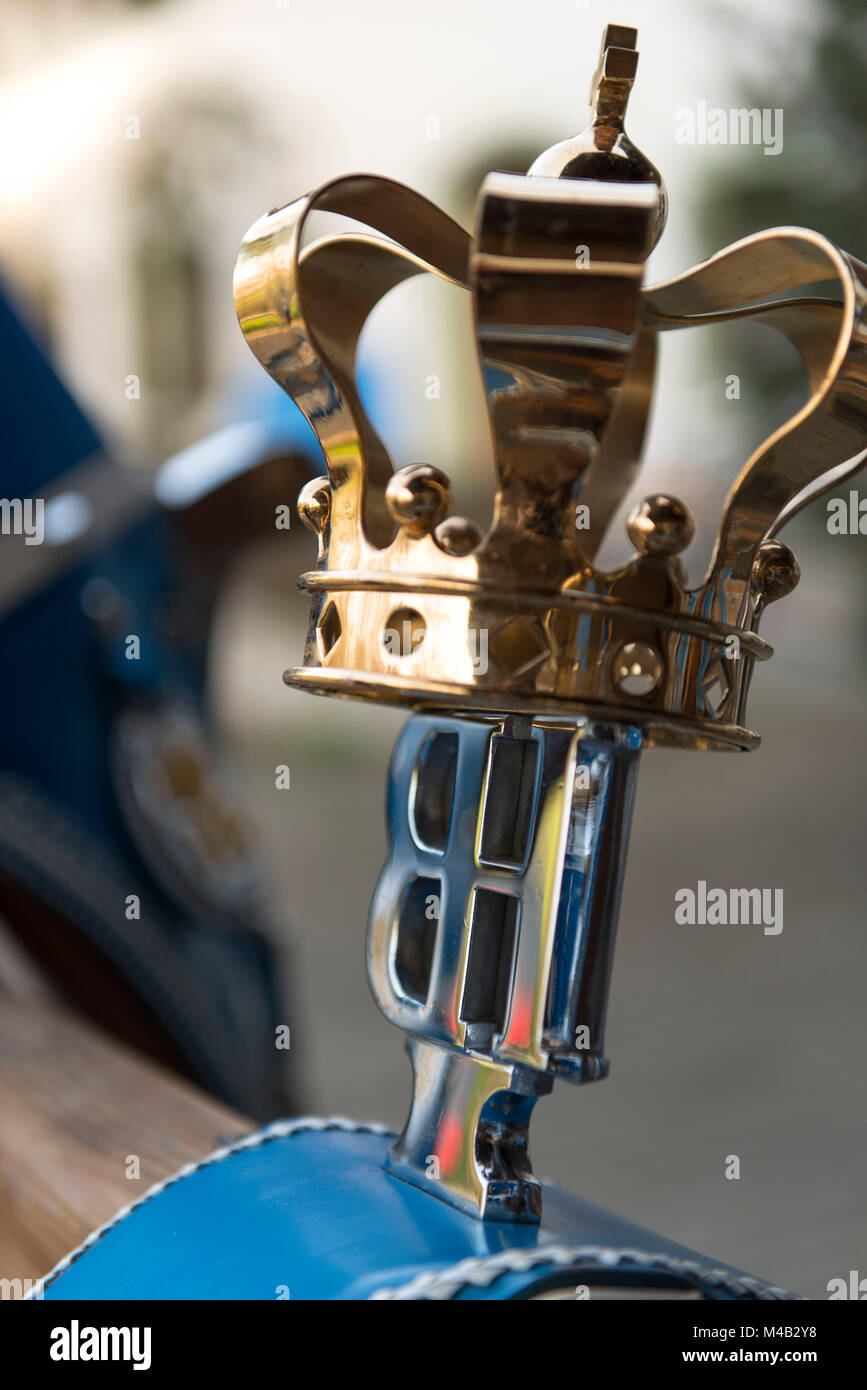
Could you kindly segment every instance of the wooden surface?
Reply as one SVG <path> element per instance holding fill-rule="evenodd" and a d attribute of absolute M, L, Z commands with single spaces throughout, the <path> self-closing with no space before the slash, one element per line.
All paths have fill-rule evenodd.
<path fill-rule="evenodd" d="M 136 1056 L 66 1012 L 41 988 L 22 989 L 20 976 L 11 989 L 8 975 L 0 968 L 0 1279 L 35 1280 L 119 1209 L 143 1194 L 151 1184 L 254 1127 L 250 1121 L 202 1094 L 196 1088 Z M 140 1178 L 126 1177 L 129 1156 L 139 1156 Z"/>

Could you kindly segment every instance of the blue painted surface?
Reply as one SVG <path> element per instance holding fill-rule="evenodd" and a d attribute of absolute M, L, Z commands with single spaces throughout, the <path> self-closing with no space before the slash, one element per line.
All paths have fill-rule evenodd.
<path fill-rule="evenodd" d="M 164 874 L 152 872 L 157 850 L 146 853 L 112 775 L 113 737 L 119 717 L 128 710 L 166 711 L 176 702 L 195 712 L 207 732 L 207 711 L 202 707 L 211 591 L 192 591 L 198 620 L 184 637 L 173 636 L 159 618 L 167 599 L 186 593 L 189 582 L 172 516 L 145 495 L 140 512 L 99 543 L 68 555 L 68 566 L 47 574 L 44 584 L 0 610 L 0 820 L 13 823 L 14 833 L 0 834 L 0 885 L 11 884 L 51 910 L 68 932 L 69 952 L 93 948 L 134 993 L 170 1040 L 192 1077 L 233 1105 L 266 1120 L 293 1104 L 270 1039 L 279 1019 L 275 968 L 253 904 L 229 907 L 223 920 L 174 890 L 167 859 Z M 64 385 L 0 285 L 0 402 L 3 408 L 3 449 L 0 455 L 0 498 L 39 498 L 82 462 L 97 456 L 107 473 L 114 467 L 97 430 Z M 219 441 L 203 441 L 189 463 L 177 507 L 190 504 L 255 465 L 266 445 L 304 452 L 310 473 L 322 468 L 318 443 L 295 407 L 290 413 L 257 421 Z M 107 582 L 118 593 L 123 619 L 113 634 L 99 629 L 82 607 L 83 589 L 92 579 Z M 133 937 L 122 910 L 125 894 L 136 893 L 147 908 Z M 86 893 L 70 891 L 71 864 L 86 865 Z M 226 1000 L 240 995 L 248 1001 L 243 1029 Z M 126 635 L 140 637 L 139 660 L 126 660 Z M 12 922 L 25 940 L 29 922 L 23 906 Z M 22 796 L 32 808 L 25 820 L 21 813 Z"/>
<path fill-rule="evenodd" d="M 308 1131 L 271 1140 L 204 1167 L 149 1199 L 99 1240 L 46 1288 L 46 1299 L 217 1299 L 276 1300 L 287 1287 L 290 1299 L 364 1299 L 377 1289 L 404 1285 L 421 1273 L 449 1268 L 462 1259 L 555 1242 L 623 1247 L 681 1258 L 702 1257 L 553 1187 L 545 1187 L 542 1227 L 481 1223 L 382 1170 L 390 1138 L 365 1133 Z M 506 1274 L 490 1286 L 463 1291 L 461 1298 L 501 1300 L 515 1295 L 555 1266 L 541 1266 L 531 1273 Z"/>
<path fill-rule="evenodd" d="M 178 687 L 200 693 L 203 675 L 200 651 L 186 658 L 156 638 L 150 617 L 159 598 L 171 585 L 171 560 L 166 533 L 155 511 L 11 611 L 0 622 L 0 667 L 9 674 L 0 691 L 0 769 L 28 778 L 71 811 L 102 842 L 125 859 L 128 848 L 119 827 L 106 765 L 107 730 L 118 698 L 143 692 L 153 696 Z M 58 377 L 29 332 L 0 291 L 0 341 L 5 369 L 0 396 L 4 406 L 4 455 L 0 477 L 0 496 L 38 497 L 62 475 L 102 449 L 100 436 Z M 142 660 L 123 660 L 123 635 L 101 647 L 79 602 L 84 584 L 93 577 L 110 581 L 125 598 L 129 615 L 123 632 L 137 632 L 142 640 Z"/>

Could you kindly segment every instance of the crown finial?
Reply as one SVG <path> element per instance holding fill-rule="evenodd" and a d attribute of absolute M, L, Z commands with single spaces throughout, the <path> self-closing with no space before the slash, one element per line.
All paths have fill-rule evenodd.
<path fill-rule="evenodd" d="M 591 84 L 590 97 L 591 119 L 586 128 L 577 136 L 554 145 L 538 157 L 529 170 L 529 175 L 602 181 L 652 183 L 659 188 L 659 199 L 653 230 L 653 245 L 657 242 L 664 229 L 667 213 L 667 194 L 659 170 L 627 137 L 624 130 L 626 109 L 638 67 L 637 30 L 627 26 L 609 24 L 604 31 L 599 60 Z"/>

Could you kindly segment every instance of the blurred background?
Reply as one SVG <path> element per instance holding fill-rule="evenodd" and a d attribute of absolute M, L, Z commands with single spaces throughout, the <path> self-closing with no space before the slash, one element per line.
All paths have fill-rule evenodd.
<path fill-rule="evenodd" d="M 665 279 L 738 237 L 775 223 L 812 225 L 867 259 L 863 202 L 867 157 L 867 11 L 855 0 L 755 4 L 662 0 L 569 0 L 351 4 L 349 0 L 2 0 L 4 43 L 0 56 L 0 271 L 7 293 L 107 446 L 146 478 L 205 436 L 282 410 L 279 395 L 244 346 L 232 308 L 231 271 L 242 232 L 261 213 L 344 171 L 367 169 L 409 182 L 468 226 L 478 181 L 489 168 L 525 170 L 537 153 L 584 126 L 588 85 L 606 21 L 638 25 L 640 61 L 626 128 L 668 182 L 670 222 L 650 264 L 650 281 Z M 609 1012 L 610 1081 L 574 1092 L 564 1083 L 535 1112 L 535 1169 L 628 1217 L 809 1296 L 824 1297 L 828 1279 L 867 1269 L 867 1143 L 862 1074 L 867 1039 L 864 880 L 865 536 L 829 536 L 822 501 L 785 532 L 804 574 L 796 596 L 769 611 L 762 630 L 779 654 L 754 680 L 749 720 L 764 742 L 749 758 L 653 751 L 643 761 Z M 235 792 L 268 877 L 267 931 L 285 956 L 294 1099 L 308 1108 L 401 1124 L 410 1092 L 401 1039 L 376 1012 L 363 973 L 366 909 L 385 852 L 383 794 L 386 761 L 402 715 L 287 691 L 280 674 L 300 658 L 307 612 L 293 579 L 312 562 L 313 539 L 297 526 L 240 543 L 221 572 L 205 675 L 207 704 L 236 764 Z M 803 386 L 793 357 L 755 326 L 666 336 L 643 476 L 622 509 L 657 488 L 683 496 L 700 522 L 689 575 L 701 577 L 727 488 L 754 447 L 792 412 Z M 454 478 L 458 511 L 485 518 L 493 469 L 467 305 L 457 289 L 410 281 L 376 311 L 361 343 L 365 399 L 397 466 L 424 459 Z M 752 928 L 677 928 L 673 892 L 699 880 L 785 889 L 785 929 L 775 938 Z M 698 106 L 782 110 L 783 149 L 680 142 L 678 113 Z M 600 558 L 613 565 L 629 552 L 618 520 Z M 15 461 L 0 442 L 0 491 L 8 492 Z M 730 1154 L 741 1157 L 740 1181 L 723 1177 Z M 275 766 L 291 768 L 291 787 L 275 788 Z M 430 374 L 440 377 L 438 400 L 424 390 Z"/>

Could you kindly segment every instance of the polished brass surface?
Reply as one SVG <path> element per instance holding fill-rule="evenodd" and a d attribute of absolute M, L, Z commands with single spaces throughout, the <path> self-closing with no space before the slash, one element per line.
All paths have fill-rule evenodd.
<path fill-rule="evenodd" d="M 313 599 L 305 667 L 287 672 L 287 682 L 315 692 L 480 710 L 613 712 L 640 724 L 647 742 L 704 748 L 750 748 L 759 740 L 745 725 L 745 702 L 754 663 L 772 654 L 756 633 L 762 608 L 780 594 L 781 555 L 793 583 L 797 563 L 774 538 L 782 524 L 863 459 L 867 424 L 867 351 L 864 322 L 866 268 L 817 233 L 791 227 L 757 233 L 667 283 L 642 289 L 643 269 L 664 209 L 659 175 L 622 135 L 623 111 L 634 71 L 634 32 L 610 26 L 597 79 L 591 134 L 539 157 L 529 176 L 491 175 L 481 187 L 474 238 L 419 194 L 375 175 L 350 175 L 260 219 L 245 237 L 236 268 L 235 297 L 241 326 L 256 357 L 301 407 L 321 441 L 329 476 L 305 489 L 300 514 L 319 536 L 318 566 L 299 581 Z M 629 521 L 636 554 L 614 573 L 595 570 L 592 563 L 615 511 L 636 475 L 652 391 L 658 334 L 747 315 L 792 340 L 806 365 L 810 395 L 799 411 L 749 458 L 728 495 L 710 569 L 697 588 L 687 588 L 678 556 L 692 540 L 692 525 L 670 521 L 687 511 L 676 498 L 650 498 Z M 496 451 L 498 482 L 491 525 L 483 537 L 463 518 L 449 517 L 449 480 L 423 464 L 393 474 L 384 446 L 365 415 L 354 379 L 356 345 L 367 315 L 391 287 L 422 271 L 437 274 L 472 293 Z M 349 215 L 381 235 L 329 237 L 301 246 L 308 215 L 323 210 Z M 646 648 L 659 677 L 640 695 L 620 677 L 624 647 Z M 394 615 L 416 612 L 415 640 L 407 647 L 391 638 Z M 833 282 L 840 298 L 818 298 L 806 291 L 820 282 Z M 592 148 L 609 150 L 603 167 L 585 157 Z M 479 633 L 487 640 L 488 660 L 478 661 Z"/>

